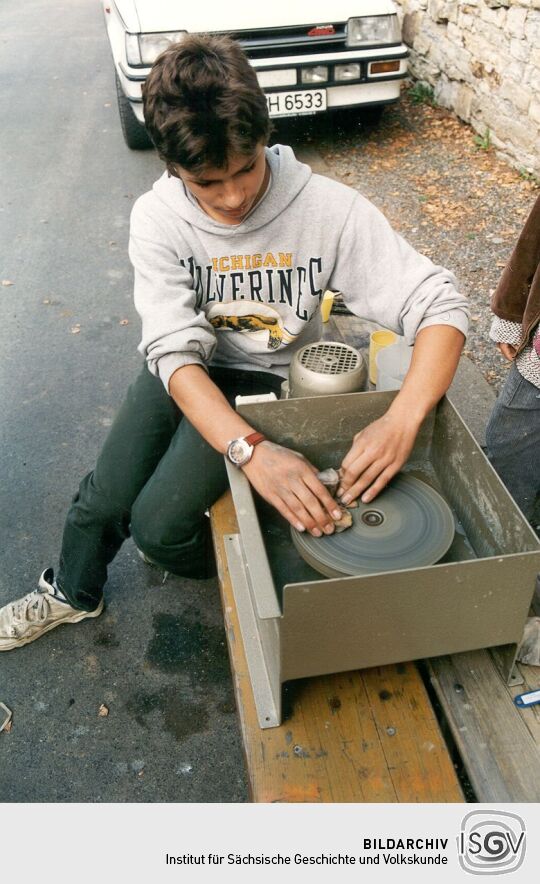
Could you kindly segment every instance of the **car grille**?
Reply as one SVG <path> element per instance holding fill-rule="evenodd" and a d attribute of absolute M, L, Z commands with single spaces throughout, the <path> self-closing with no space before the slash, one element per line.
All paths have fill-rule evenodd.
<path fill-rule="evenodd" d="M 240 44 L 250 59 L 264 58 L 270 55 L 274 57 L 294 55 L 308 55 L 314 52 L 329 51 L 343 51 L 347 49 L 346 42 L 346 22 L 332 23 L 336 33 L 330 35 L 314 36 L 309 36 L 308 32 L 318 25 L 308 25 L 258 30 L 229 32 L 229 36 L 234 37 Z M 318 23 L 328 25 L 330 22 Z"/>

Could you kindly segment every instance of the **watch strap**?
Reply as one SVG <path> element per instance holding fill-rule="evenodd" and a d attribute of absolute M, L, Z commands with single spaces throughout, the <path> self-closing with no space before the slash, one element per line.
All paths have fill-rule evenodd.
<path fill-rule="evenodd" d="M 252 446 L 254 446 L 267 439 L 262 433 L 258 432 L 254 432 L 244 437 L 245 441 Z"/>

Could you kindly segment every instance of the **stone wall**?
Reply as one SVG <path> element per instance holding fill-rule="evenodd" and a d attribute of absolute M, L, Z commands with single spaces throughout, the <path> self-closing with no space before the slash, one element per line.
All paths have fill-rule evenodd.
<path fill-rule="evenodd" d="M 396 0 L 403 26 L 404 41 L 411 47 L 410 69 L 412 76 L 433 86 L 436 102 L 452 110 L 485 138 L 488 132 L 491 143 L 516 167 L 536 175 L 540 175 L 540 0 L 417 0 Z"/>

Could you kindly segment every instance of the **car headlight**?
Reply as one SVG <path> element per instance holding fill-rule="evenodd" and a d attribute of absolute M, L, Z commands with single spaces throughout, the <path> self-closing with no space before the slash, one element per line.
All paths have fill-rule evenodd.
<path fill-rule="evenodd" d="M 301 71 L 301 82 L 304 84 L 319 83 L 328 81 L 328 67 L 324 65 L 318 65 L 318 66 L 302 68 Z"/>
<path fill-rule="evenodd" d="M 355 79 L 360 79 L 361 73 L 360 64 L 356 63 L 340 65 L 334 65 L 334 76 L 336 81 L 345 81 Z"/>
<path fill-rule="evenodd" d="M 133 66 L 145 65 L 146 66 L 152 65 L 158 56 L 171 45 L 181 40 L 186 31 L 175 32 L 144 34 L 126 34 L 126 57 L 128 65 Z"/>
<path fill-rule="evenodd" d="M 372 44 L 393 44 L 401 42 L 401 33 L 398 18 L 396 14 L 387 15 L 356 17 L 348 20 L 347 31 L 347 45 L 351 47 Z"/>

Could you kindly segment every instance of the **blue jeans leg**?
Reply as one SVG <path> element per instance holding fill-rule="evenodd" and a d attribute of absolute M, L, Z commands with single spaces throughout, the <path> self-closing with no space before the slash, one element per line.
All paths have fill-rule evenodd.
<path fill-rule="evenodd" d="M 486 429 L 486 440 L 488 457 L 525 516 L 530 520 L 533 515 L 536 501 L 540 493 L 540 389 L 523 378 L 516 367 L 512 365 L 507 379 L 496 402 Z"/>

